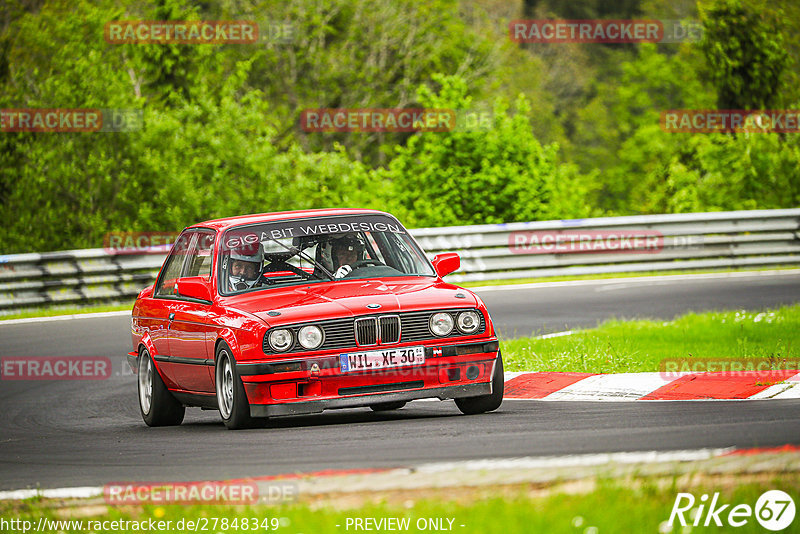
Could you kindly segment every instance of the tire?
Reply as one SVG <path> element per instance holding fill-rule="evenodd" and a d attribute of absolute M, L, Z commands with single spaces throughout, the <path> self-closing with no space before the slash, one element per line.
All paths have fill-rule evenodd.
<path fill-rule="evenodd" d="M 145 423 L 150 427 L 163 426 L 173 426 L 182 424 L 185 413 L 185 407 L 170 394 L 156 368 L 151 355 L 147 349 L 143 347 L 139 356 L 137 375 L 139 404 L 140 412 Z"/>
<path fill-rule="evenodd" d="M 408 403 L 405 401 L 395 401 L 393 402 L 388 402 L 370 405 L 370 409 L 376 412 L 380 412 L 387 411 L 397 410 L 405 406 Z"/>
<path fill-rule="evenodd" d="M 492 393 L 488 395 L 473 397 L 459 398 L 455 399 L 455 403 L 461 412 L 466 415 L 473 415 L 493 411 L 500 407 L 503 399 L 504 389 L 504 377 L 501 353 L 498 352 L 497 362 L 492 381 Z"/>
<path fill-rule="evenodd" d="M 249 403 L 241 379 L 236 370 L 235 360 L 232 355 L 232 351 L 225 343 L 221 343 L 216 353 L 215 376 L 215 386 L 218 408 L 223 422 L 228 429 L 233 430 L 251 428 L 263 425 L 265 419 L 251 417 Z"/>

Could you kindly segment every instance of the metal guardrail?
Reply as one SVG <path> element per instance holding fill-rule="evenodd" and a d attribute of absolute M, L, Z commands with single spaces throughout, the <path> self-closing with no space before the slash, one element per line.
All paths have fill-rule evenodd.
<path fill-rule="evenodd" d="M 420 229 L 411 231 L 426 252 L 457 251 L 461 255 L 462 272 L 450 276 L 447 280 L 455 282 L 512 279 L 517 278 L 649 271 L 755 267 L 775 265 L 800 265 L 800 209 L 784 209 L 680 214 L 655 215 L 548 221 L 457 227 Z M 514 253 L 512 236 L 522 234 L 544 234 L 555 235 L 566 232 L 607 235 L 624 232 L 645 237 L 657 235 L 660 243 L 657 251 L 642 249 L 610 252 L 536 253 Z"/>
<path fill-rule="evenodd" d="M 446 277 L 453 283 L 472 281 L 663 270 L 760 267 L 774 265 L 800 265 L 800 209 L 745 211 L 636 216 L 416 229 L 410 231 L 430 256 L 439 252 L 454 251 L 462 256 L 461 270 Z M 44 253 L 33 253 L 0 256 L 0 313 L 28 307 L 61 304 L 85 304 L 133 298 L 144 287 L 152 283 L 165 258 L 163 254 L 137 255 L 112 253 L 104 248 Z M 531 246 L 531 240 L 549 236 L 569 236 L 589 242 L 601 236 L 623 235 L 629 238 L 640 237 L 640 243 L 649 238 L 658 240 L 658 246 L 629 246 L 624 250 L 584 251 L 548 251 L 547 247 Z M 522 240 L 525 244 L 518 246 L 515 240 Z"/>

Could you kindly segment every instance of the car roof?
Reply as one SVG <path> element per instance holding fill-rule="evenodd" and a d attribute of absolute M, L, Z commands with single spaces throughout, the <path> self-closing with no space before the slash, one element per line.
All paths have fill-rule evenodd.
<path fill-rule="evenodd" d="M 343 215 L 350 215 L 373 214 L 392 216 L 384 212 L 376 210 L 351 208 L 341 208 L 337 209 L 320 209 L 289 211 L 246 215 L 224 218 L 210 220 L 191 225 L 186 228 L 210 228 L 223 231 L 232 227 L 247 224 L 320 217 Z"/>

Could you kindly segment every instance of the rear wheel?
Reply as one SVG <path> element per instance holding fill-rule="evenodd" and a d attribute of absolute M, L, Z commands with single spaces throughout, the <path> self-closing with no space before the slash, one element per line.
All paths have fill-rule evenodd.
<path fill-rule="evenodd" d="M 470 415 L 483 413 L 495 410 L 500 407 L 503 399 L 504 389 L 504 375 L 501 354 L 498 352 L 497 362 L 495 366 L 495 370 L 492 381 L 492 393 L 488 395 L 473 397 L 459 398 L 455 399 L 456 405 L 463 414 Z"/>
<path fill-rule="evenodd" d="M 405 401 L 395 401 L 393 402 L 388 402 L 371 405 L 369 406 L 373 411 L 378 412 L 396 410 L 401 408 L 405 406 L 407 402 Z"/>
<path fill-rule="evenodd" d="M 235 361 L 228 346 L 222 342 L 217 351 L 215 374 L 216 394 L 219 412 L 226 427 L 233 430 L 247 428 L 251 428 L 263 423 L 263 419 L 251 418 L 250 413 L 250 408 L 242 382 L 235 368 Z"/>
<path fill-rule="evenodd" d="M 149 426 L 171 426 L 181 424 L 185 414 L 185 407 L 169 393 L 155 366 L 148 349 L 142 349 L 139 358 L 137 373 L 138 377 L 138 391 L 140 412 L 145 423 Z"/>

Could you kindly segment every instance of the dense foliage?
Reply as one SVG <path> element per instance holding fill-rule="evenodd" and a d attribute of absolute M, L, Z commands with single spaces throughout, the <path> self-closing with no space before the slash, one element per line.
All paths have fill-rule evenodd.
<path fill-rule="evenodd" d="M 800 134 L 759 133 L 697 134 L 664 132 L 659 125 L 660 112 L 669 109 L 800 109 L 798 8 L 791 0 L 745 2 L 740 0 L 629 0 L 617 4 L 597 1 L 387 0 L 204 1 L 172 0 L 9 0 L 0 7 L 0 108 L 89 108 L 142 110 L 143 128 L 131 132 L 39 133 L 0 132 L 0 202 L 6 215 L 0 239 L 0 253 L 98 247 L 108 231 L 170 231 L 207 218 L 247 213 L 334 206 L 374 207 L 395 212 L 411 227 L 633 214 L 800 206 Z M 517 44 L 508 39 L 508 20 L 523 18 L 594 18 L 699 19 L 705 31 L 700 41 L 656 44 Z M 307 108 L 405 108 L 480 110 L 490 118 L 478 127 L 442 132 L 309 132 L 300 127 L 300 113 Z M 103 29 L 110 20 L 256 20 L 262 28 L 291 27 L 289 37 L 265 36 L 258 44 L 108 44 Z"/>

